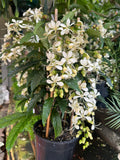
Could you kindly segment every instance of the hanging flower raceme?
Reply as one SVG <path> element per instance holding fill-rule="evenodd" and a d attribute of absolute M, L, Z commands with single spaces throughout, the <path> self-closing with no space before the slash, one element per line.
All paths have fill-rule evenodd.
<path fill-rule="evenodd" d="M 69 18 L 64 25 L 60 20 L 56 22 L 52 21 L 51 22 L 46 24 L 46 31 L 45 35 L 47 35 L 50 42 L 51 46 L 48 53 L 47 54 L 47 58 L 48 66 L 47 64 L 48 78 L 47 83 L 50 84 L 50 91 L 53 92 L 57 92 L 55 91 L 62 88 L 64 92 L 63 96 L 65 96 L 66 91 L 65 86 L 69 91 L 70 89 L 69 96 L 69 106 L 74 113 L 73 117 L 72 118 L 72 124 L 73 128 L 78 129 L 76 130 L 82 129 L 80 124 L 81 120 L 82 122 L 86 122 L 86 121 L 91 124 L 91 129 L 95 129 L 94 115 L 94 111 L 97 109 L 96 104 L 96 98 L 99 94 L 96 88 L 97 75 L 101 68 L 101 64 L 102 60 L 101 59 L 102 55 L 96 57 L 95 55 L 91 57 L 85 50 L 86 45 L 88 42 L 88 36 L 85 31 L 83 23 L 79 21 L 80 25 L 77 29 L 77 32 L 75 29 L 76 24 L 71 23 Z M 69 84 L 67 84 L 67 80 L 75 79 L 76 75 L 78 79 L 79 79 L 77 83 L 79 90 L 80 91 L 76 90 L 70 88 Z M 87 136 L 92 139 L 90 132 L 89 133 L 90 129 L 86 130 L 86 131 L 91 136 Z M 90 78 L 89 76 L 90 74 L 94 76 L 94 78 Z M 60 95 L 56 94 L 55 97 Z M 81 125 L 85 125 L 85 123 L 83 124 Z M 78 133 L 79 135 L 79 130 Z"/>

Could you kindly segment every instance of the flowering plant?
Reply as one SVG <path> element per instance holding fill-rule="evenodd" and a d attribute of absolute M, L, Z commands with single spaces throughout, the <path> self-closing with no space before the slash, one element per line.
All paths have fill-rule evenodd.
<path fill-rule="evenodd" d="M 99 48 L 100 36 L 104 36 L 106 31 L 100 21 L 97 22 L 97 26 L 94 30 L 94 24 L 88 26 L 88 25 L 81 21 L 77 15 L 80 11 L 74 10 L 65 14 L 63 18 L 59 20 L 51 20 L 49 16 L 44 15 L 40 8 L 33 10 L 29 9 L 24 13 L 22 18 L 19 20 L 12 19 L 11 22 L 6 24 L 7 28 L 7 33 L 4 38 L 4 43 L 2 47 L 2 59 L 5 63 L 10 62 L 12 67 L 11 70 L 10 75 L 16 75 L 17 83 L 21 90 L 21 95 L 17 96 L 17 100 L 20 100 L 19 106 L 21 107 L 21 111 L 8 116 L 10 124 L 16 121 L 18 126 L 16 130 L 16 135 L 28 125 L 31 123 L 31 117 L 35 116 L 33 110 L 38 103 L 40 104 L 39 111 L 44 128 L 46 125 L 46 137 L 49 137 L 49 127 L 53 125 L 54 131 L 54 139 L 65 134 L 66 132 L 70 134 L 71 137 L 75 136 L 80 137 L 80 144 L 83 144 L 84 149 L 89 145 L 88 138 L 92 139 L 92 131 L 95 127 L 94 117 L 96 108 L 96 98 L 99 94 L 96 88 L 96 83 L 99 77 L 99 71 L 101 71 L 102 57 Z M 8 151 L 13 144 L 12 139 L 8 138 Z M 92 46 L 94 50 L 90 52 Z M 95 41 L 92 39 L 95 35 Z"/>

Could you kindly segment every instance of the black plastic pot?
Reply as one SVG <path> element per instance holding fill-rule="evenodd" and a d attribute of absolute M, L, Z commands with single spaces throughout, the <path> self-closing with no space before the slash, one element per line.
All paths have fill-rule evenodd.
<path fill-rule="evenodd" d="M 59 142 L 52 141 L 45 139 L 41 137 L 35 133 L 36 147 L 36 160 L 71 160 L 72 158 L 74 148 L 78 139 L 73 139 L 69 141 Z M 40 123 L 40 121 L 38 121 L 34 126 L 34 131 L 35 129 Z"/>

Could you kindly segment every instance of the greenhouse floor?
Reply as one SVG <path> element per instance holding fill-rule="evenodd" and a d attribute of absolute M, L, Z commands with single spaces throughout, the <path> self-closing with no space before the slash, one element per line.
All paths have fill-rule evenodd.
<path fill-rule="evenodd" d="M 98 136 L 96 132 L 94 134 L 94 139 L 91 145 L 84 151 L 82 150 L 81 146 L 77 144 L 73 155 L 73 159 L 71 160 L 118 160 L 117 156 L 119 155 L 108 145 Z M 18 138 L 14 148 L 11 151 L 9 155 L 7 155 L 6 151 L 5 146 L 1 147 L 0 154 L 0 160 L 35 160 L 35 159 L 29 138 L 28 134 L 26 132 L 22 134 L 18 137 Z M 9 128 L 5 129 L 0 129 L 0 141 L 2 141 L 4 143 L 6 140 L 6 134 L 9 134 L 6 132 L 9 132 Z M 0 117 L 5 116 L 9 110 L 8 107 L 8 105 L 4 105 L 0 107 Z"/>

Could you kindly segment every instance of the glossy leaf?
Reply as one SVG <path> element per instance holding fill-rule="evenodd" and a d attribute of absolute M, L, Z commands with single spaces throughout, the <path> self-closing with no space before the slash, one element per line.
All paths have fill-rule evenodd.
<path fill-rule="evenodd" d="M 31 91 L 34 91 L 36 87 L 38 87 L 40 85 L 44 85 L 46 82 L 46 80 L 44 76 L 44 72 L 42 71 L 38 72 L 34 73 L 34 74 L 31 80 Z"/>
<path fill-rule="evenodd" d="M 27 33 L 26 33 L 24 37 L 20 40 L 20 43 L 23 44 L 24 42 L 28 42 L 32 36 L 34 36 L 33 32 L 29 32 Z"/>
<path fill-rule="evenodd" d="M 53 105 L 53 100 L 55 99 L 51 98 L 47 98 L 49 99 L 45 100 L 43 107 L 42 121 L 43 125 L 44 127 L 46 122 L 46 121 L 50 113 L 50 111 Z"/>
<path fill-rule="evenodd" d="M 53 110 L 51 118 L 53 127 L 54 127 L 55 138 L 59 136 L 60 136 L 60 135 L 62 132 L 62 125 L 60 115 L 56 110 Z"/>
<path fill-rule="evenodd" d="M 70 88 L 75 90 L 80 91 L 78 84 L 78 80 L 74 78 L 75 79 L 71 79 L 64 82 L 70 87 Z"/>
<path fill-rule="evenodd" d="M 95 30 L 91 28 L 92 29 L 88 29 L 86 32 L 89 36 L 93 38 L 97 38 L 100 37 L 100 32 L 97 30 Z"/>
<path fill-rule="evenodd" d="M 72 20 L 75 14 L 76 10 L 75 11 L 71 11 L 62 18 L 62 22 L 64 22 L 68 20 L 66 19 L 71 19 Z"/>
<path fill-rule="evenodd" d="M 43 35 L 44 31 L 43 34 L 40 30 L 40 28 L 44 23 L 41 21 L 39 21 L 36 25 L 34 30 L 34 34 L 36 34 L 38 35 L 40 34 L 38 34 L 40 32 L 41 33 L 40 36 L 41 35 Z"/>
<path fill-rule="evenodd" d="M 28 112 L 32 111 L 36 104 L 39 100 L 41 97 L 41 95 L 40 94 L 36 94 L 35 96 L 34 94 L 34 98 L 33 96 L 30 102 L 29 102 L 27 110 L 28 110 Z"/>
<path fill-rule="evenodd" d="M 40 60 L 35 60 L 37 61 L 32 61 L 25 63 L 27 64 L 22 64 L 18 67 L 17 67 L 13 70 L 8 73 L 8 76 L 12 76 L 19 72 L 24 71 L 31 67 L 32 67 L 40 62 L 38 61 Z"/>
<path fill-rule="evenodd" d="M 5 0 L 1 0 L 2 4 L 2 7 L 5 8 Z"/>
<path fill-rule="evenodd" d="M 58 98 L 57 101 L 57 103 L 62 113 L 62 117 L 64 117 L 64 114 L 68 105 L 67 100 L 66 99 L 62 99 Z"/>

